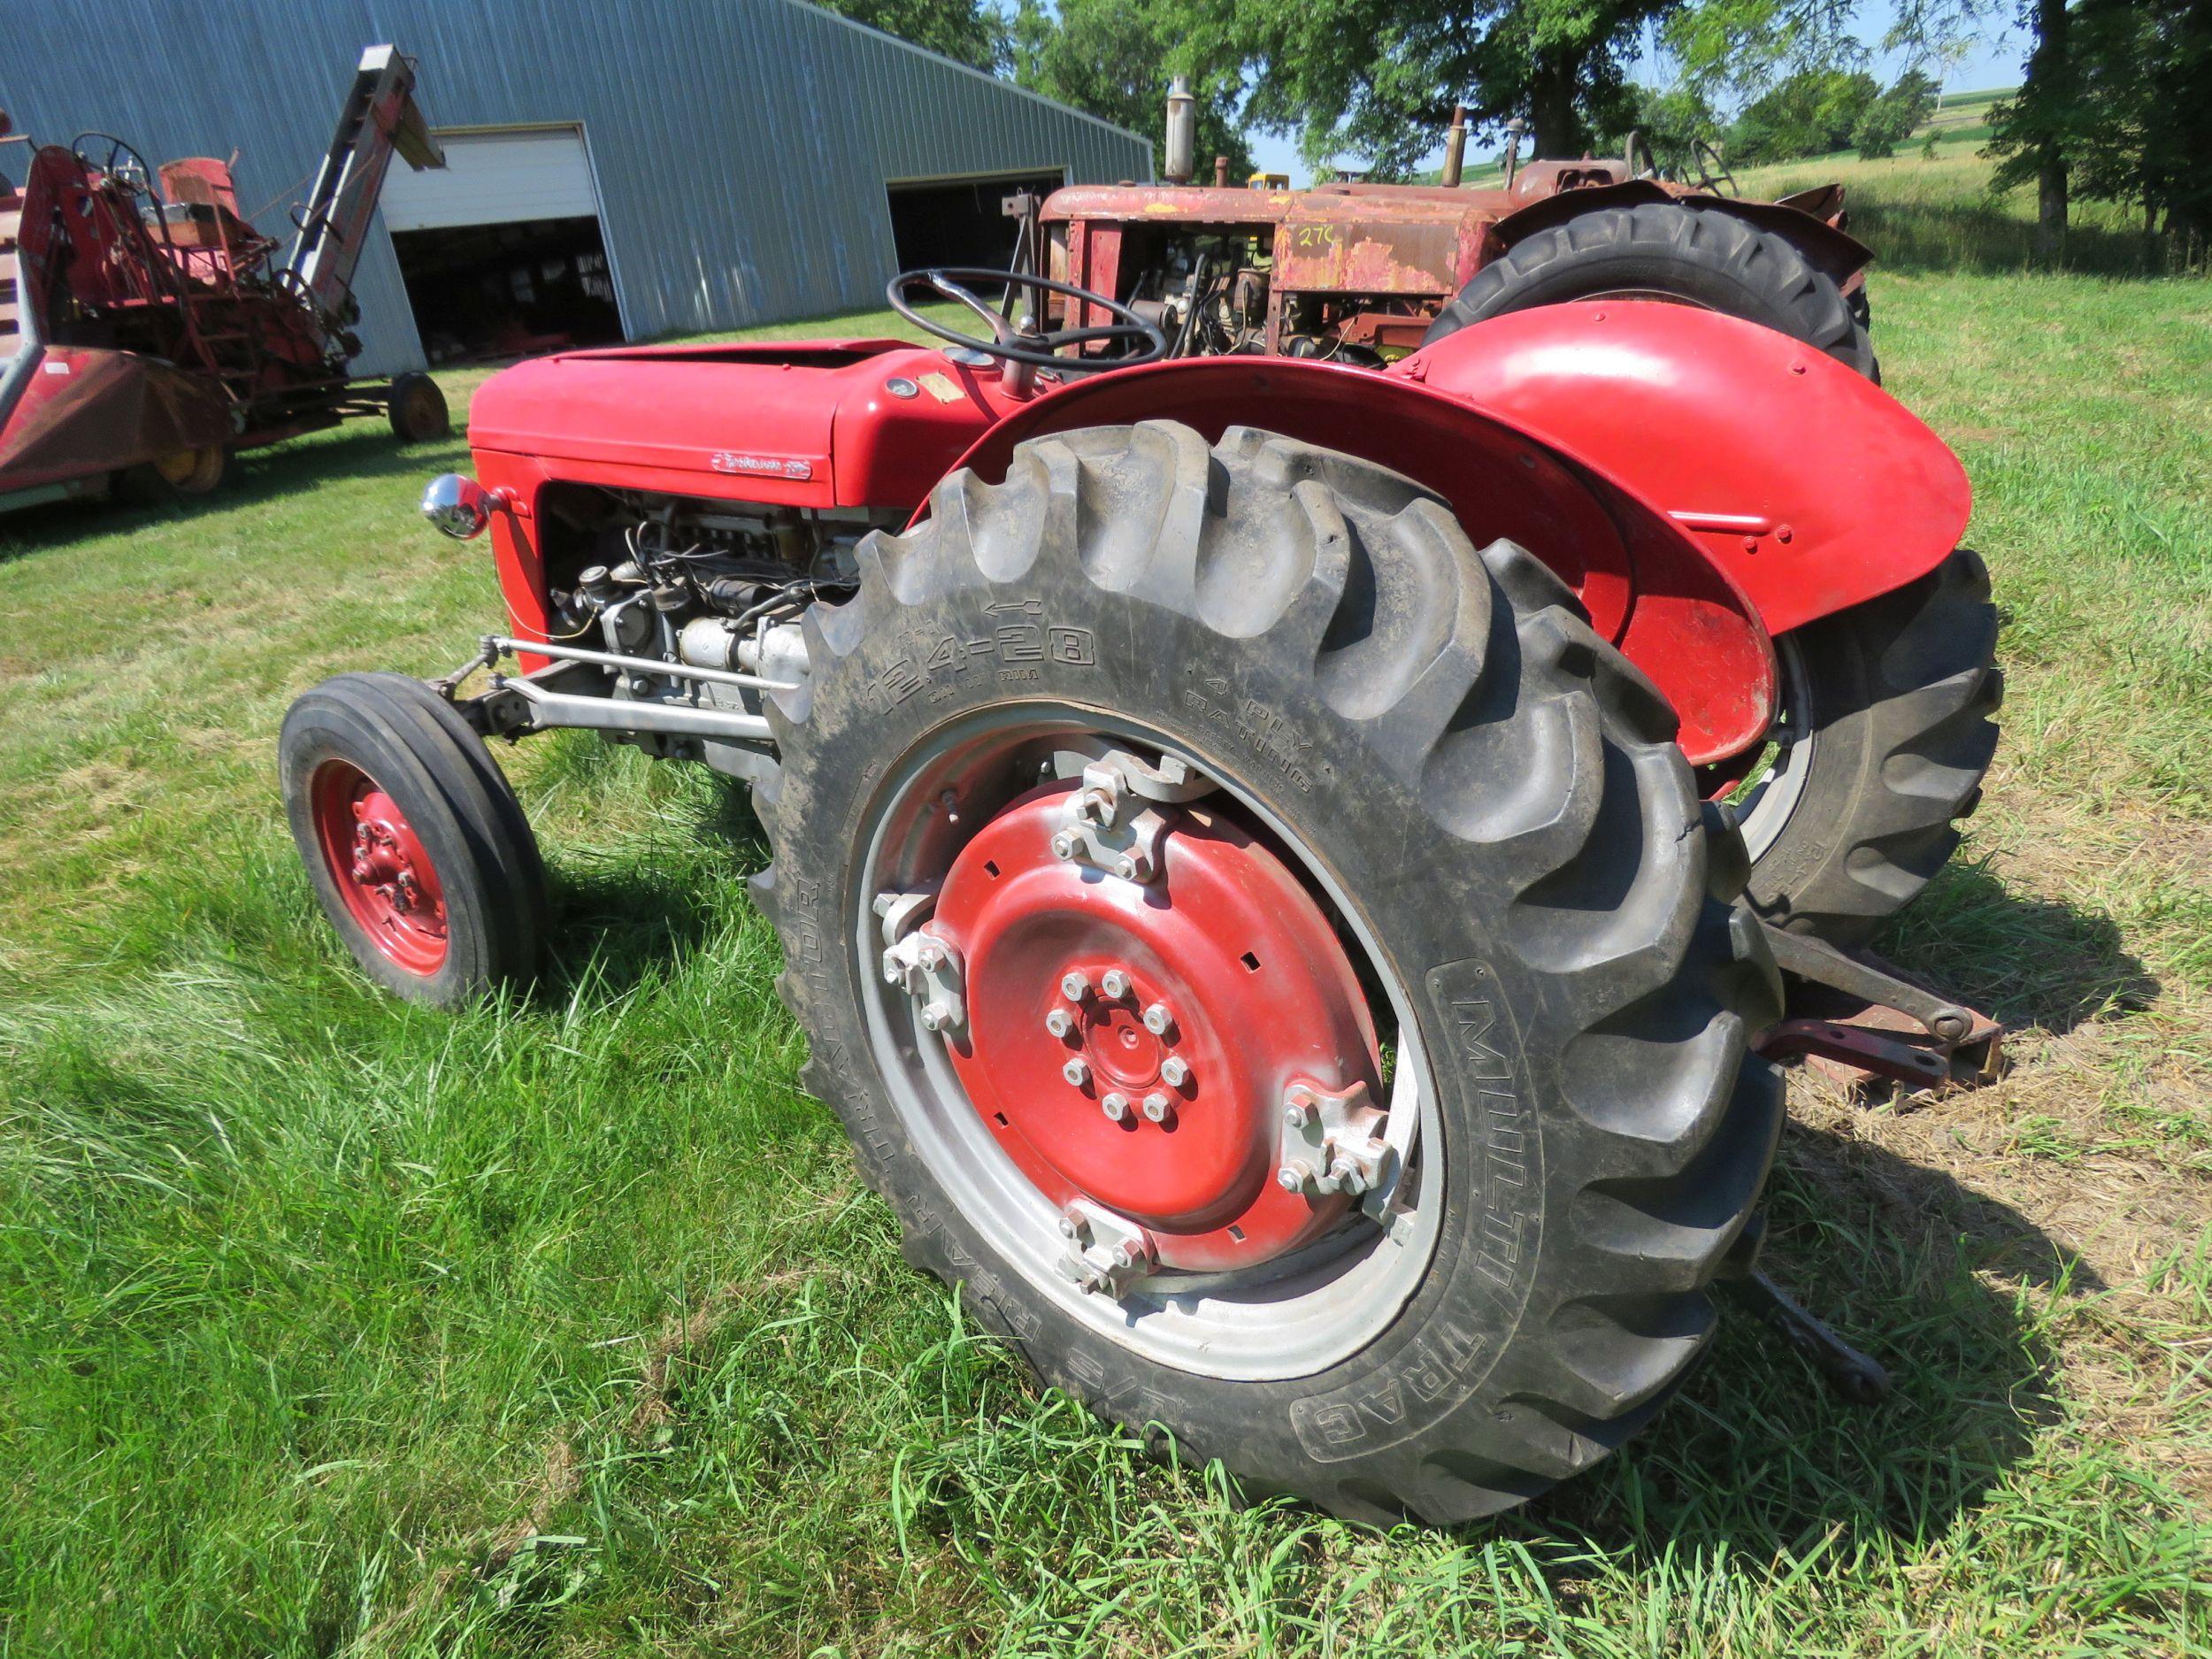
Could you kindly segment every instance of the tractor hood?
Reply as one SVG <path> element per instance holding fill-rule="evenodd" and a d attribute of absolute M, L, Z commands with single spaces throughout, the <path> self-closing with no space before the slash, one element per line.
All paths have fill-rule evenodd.
<path fill-rule="evenodd" d="M 633 348 L 566 353 L 525 362 L 493 376 L 473 396 L 468 425 L 471 449 L 528 457 L 549 477 L 707 497 L 821 507 L 916 499 L 1000 413 L 992 376 L 931 349 L 883 338 L 778 343 Z M 901 432 L 896 447 L 869 442 L 888 424 Z M 883 473 L 916 473 L 904 484 Z"/>

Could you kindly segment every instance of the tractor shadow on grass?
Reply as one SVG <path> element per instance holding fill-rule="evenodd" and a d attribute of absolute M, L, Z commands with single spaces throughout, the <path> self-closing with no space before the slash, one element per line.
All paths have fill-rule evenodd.
<path fill-rule="evenodd" d="M 600 995 L 617 997 L 646 980 L 664 978 L 711 944 L 750 903 L 734 884 L 770 862 L 766 838 L 753 812 L 747 786 L 729 777 L 687 771 L 687 774 L 649 774 L 648 782 L 679 781 L 686 797 L 664 856 L 640 856 L 634 848 L 603 859 L 568 846 L 547 869 L 552 910 L 552 971 L 543 976 L 534 995 L 563 1003 L 588 979 Z M 657 765 L 631 751 L 579 734 L 562 750 L 559 764 L 572 780 L 618 791 L 641 782 L 633 773 Z"/>
<path fill-rule="evenodd" d="M 2121 928 L 2108 914 L 2073 904 L 2017 893 L 1982 864 L 1955 863 L 1944 871 L 1877 942 L 1880 952 L 1909 973 L 2017 1030 L 2034 1026 L 2058 1036 L 2090 1021 L 2141 1012 L 2153 1006 L 2163 987 L 2126 948 Z"/>
<path fill-rule="evenodd" d="M 103 536 L 134 534 L 150 527 L 249 508 L 312 491 L 319 485 L 347 480 L 405 479 L 419 482 L 468 464 L 468 448 L 458 426 L 448 439 L 402 446 L 380 421 L 363 419 L 334 430 L 235 456 L 223 485 L 204 495 L 147 505 L 118 496 L 50 503 L 0 515 L 0 562 Z"/>
<path fill-rule="evenodd" d="M 1855 1546 L 1937 1537 L 1961 1514 L 1979 1508 L 2060 1412 L 2053 1350 L 2030 1303 L 2105 1288 L 2098 1276 L 2013 1208 L 1870 1142 L 1791 1123 L 1765 1200 L 1771 1231 L 1762 1264 L 1809 1308 L 1889 1369 L 1893 1393 L 1881 1406 L 1854 1408 L 1831 1393 L 1809 1364 L 1768 1336 L 1749 1312 L 1727 1304 L 1705 1362 L 1651 1426 L 1586 1479 L 1566 1483 L 1504 1523 L 1540 1551 L 1579 1536 L 1650 1568 L 1686 1555 L 1718 1565 L 1725 1554 L 1762 1564 L 1819 1546 L 1847 1563 Z"/>

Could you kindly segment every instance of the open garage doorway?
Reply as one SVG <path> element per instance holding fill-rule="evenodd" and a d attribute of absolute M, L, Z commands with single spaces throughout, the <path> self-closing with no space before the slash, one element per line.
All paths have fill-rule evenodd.
<path fill-rule="evenodd" d="M 887 186 L 897 266 L 901 270 L 962 265 L 1003 269 L 1010 264 L 1019 227 L 1003 215 L 1003 198 L 1023 189 L 1044 196 L 1060 188 L 1065 178 L 1061 168 L 956 178 L 890 182 Z"/>
<path fill-rule="evenodd" d="M 433 365 L 513 357 L 573 347 L 618 342 L 626 337 L 593 175 L 580 128 L 565 127 L 438 133 L 448 165 L 422 173 L 393 171 L 385 183 L 382 207 L 425 354 Z"/>

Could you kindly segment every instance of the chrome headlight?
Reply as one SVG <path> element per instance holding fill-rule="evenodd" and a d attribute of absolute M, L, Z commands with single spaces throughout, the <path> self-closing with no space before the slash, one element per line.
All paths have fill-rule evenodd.
<path fill-rule="evenodd" d="M 431 525 L 442 534 L 458 540 L 473 539 L 487 528 L 495 503 L 494 495 L 472 478 L 450 472 L 434 479 L 426 489 L 419 510 Z"/>

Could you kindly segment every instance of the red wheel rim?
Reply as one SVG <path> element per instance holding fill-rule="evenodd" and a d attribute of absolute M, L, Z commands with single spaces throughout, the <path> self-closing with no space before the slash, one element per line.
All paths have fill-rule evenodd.
<path fill-rule="evenodd" d="M 369 775 L 349 762 L 331 758 L 316 769 L 310 791 L 317 838 L 336 892 L 378 953 L 410 973 L 428 978 L 443 965 L 449 952 L 448 918 L 439 875 L 416 831 L 395 801 Z"/>
<path fill-rule="evenodd" d="M 1286 1090 L 1299 1083 L 1336 1093 L 1364 1085 L 1379 1097 L 1381 1075 L 1375 1026 L 1352 966 L 1320 907 L 1274 852 L 1229 818 L 1194 807 L 1176 810 L 1163 843 L 1161 879 L 1141 887 L 1055 856 L 1051 841 L 1070 789 L 1062 787 L 1020 800 L 982 828 L 953 861 L 938 902 L 932 931 L 956 946 L 967 961 L 969 1028 L 949 1053 L 970 1099 L 1007 1155 L 1054 1204 L 1090 1199 L 1143 1225 L 1163 1267 L 1207 1273 L 1253 1266 L 1297 1249 L 1342 1220 L 1350 1197 L 1288 1190 L 1278 1182 Z"/>

